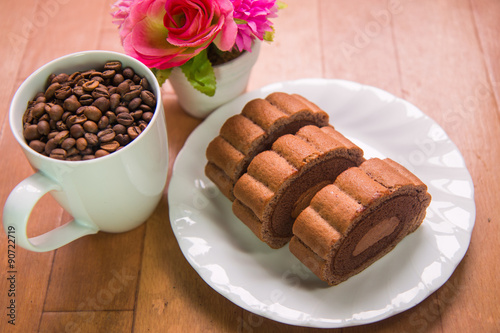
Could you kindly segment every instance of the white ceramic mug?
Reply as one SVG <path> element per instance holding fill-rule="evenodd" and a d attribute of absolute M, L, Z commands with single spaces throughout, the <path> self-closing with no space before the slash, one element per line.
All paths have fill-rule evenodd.
<path fill-rule="evenodd" d="M 36 172 L 17 185 L 8 197 L 3 210 L 3 224 L 6 231 L 15 229 L 17 243 L 25 249 L 40 252 L 56 249 L 80 237 L 100 231 L 117 233 L 133 229 L 145 222 L 155 209 L 162 195 L 166 183 L 168 167 L 168 146 L 164 110 L 162 105 L 160 88 L 154 75 L 145 65 L 127 55 L 106 51 L 86 51 L 61 57 L 43 66 L 27 78 L 19 88 L 14 96 L 10 107 L 9 118 L 11 130 L 31 165 Z M 124 67 L 131 66 L 139 76 L 146 77 L 158 101 L 153 117 L 144 131 L 134 140 L 122 149 L 103 157 L 85 161 L 68 161 L 53 159 L 38 153 L 29 147 L 23 136 L 23 125 L 22 118 L 28 103 L 37 93 L 44 90 L 49 74 L 64 72 L 68 74 L 100 67 L 106 62 L 112 60 L 121 61 Z M 66 224 L 37 237 L 28 238 L 26 230 L 30 214 L 39 199 L 49 192 L 66 211 L 71 214 L 74 220 Z"/>

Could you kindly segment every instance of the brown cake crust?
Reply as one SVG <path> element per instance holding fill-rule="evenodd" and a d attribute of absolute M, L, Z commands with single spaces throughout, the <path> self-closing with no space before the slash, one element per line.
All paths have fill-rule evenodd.
<path fill-rule="evenodd" d="M 310 200 L 319 189 L 329 183 L 333 182 L 340 173 L 349 168 L 361 164 L 364 160 L 362 150 L 330 126 L 319 127 L 311 125 L 300 128 L 295 135 L 289 134 L 279 137 L 274 143 L 271 150 L 264 151 L 255 156 L 247 168 L 247 172 L 240 177 L 234 187 L 233 213 L 241 220 L 263 241 L 273 248 L 283 247 L 292 237 L 292 226 L 297 215 L 308 205 Z"/>
<path fill-rule="evenodd" d="M 235 115 L 226 120 L 221 129 L 219 134 L 208 146 L 206 151 L 207 163 L 205 169 L 205 173 L 209 179 L 213 181 L 223 194 L 231 200 L 234 200 L 233 189 L 235 183 L 246 171 L 249 164 L 257 154 L 270 148 L 276 139 L 286 134 L 294 134 L 302 127 L 308 125 L 327 126 L 329 121 L 329 115 L 317 106 L 300 95 L 276 92 L 269 95 L 264 99 L 255 99 L 247 103 L 240 114 Z"/>
<path fill-rule="evenodd" d="M 290 251 L 320 278 L 331 285 L 335 285 L 358 273 L 389 252 L 405 237 L 416 230 L 422 222 L 431 199 L 425 184 L 404 167 L 390 159 L 373 158 L 365 161 L 358 167 L 350 168 L 339 175 L 333 184 L 328 185 L 321 189 L 312 199 L 309 206 L 297 217 L 293 227 L 294 235 L 289 245 Z"/>

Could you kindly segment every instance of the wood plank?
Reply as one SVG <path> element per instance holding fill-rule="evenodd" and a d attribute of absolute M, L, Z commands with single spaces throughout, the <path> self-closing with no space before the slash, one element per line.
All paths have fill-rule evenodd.
<path fill-rule="evenodd" d="M 322 66 L 321 49 L 319 29 L 319 23 L 317 19 L 319 2 L 318 0 L 312 0 L 308 1 L 306 6 L 302 0 L 289 0 L 285 1 L 288 7 L 280 11 L 277 18 L 272 19 L 275 29 L 275 40 L 271 43 L 263 42 L 259 59 L 253 69 L 248 89 L 253 90 L 272 83 L 289 80 L 294 80 L 304 78 L 313 78 L 322 76 Z M 297 41 L 307 41 L 306 45 L 299 45 Z"/>
<path fill-rule="evenodd" d="M 321 39 L 324 73 L 325 78 L 350 80 L 382 89 L 401 97 L 401 88 L 400 84 L 397 54 L 393 43 L 392 24 L 394 20 L 402 11 L 401 7 L 388 1 L 379 1 L 353 1 L 349 2 L 341 1 L 322 1 L 319 13 Z"/>
<path fill-rule="evenodd" d="M 56 252 L 53 269 L 45 303 L 45 310 L 94 310 L 119 308 L 133 309 L 135 298 L 135 291 L 133 287 L 137 285 L 138 275 L 144 230 L 142 227 L 128 233 L 119 235 L 100 234 L 81 239 Z M 29 47 L 24 57 L 27 65 L 22 68 L 19 74 L 20 78 L 26 77 L 35 69 L 55 57 L 78 51 L 97 48 L 98 39 L 101 29 L 100 22 L 109 17 L 108 4 L 97 0 L 88 2 L 53 0 L 55 1 L 42 1 L 36 15 L 37 29 L 33 30 L 30 39 Z M 69 216 L 65 213 L 63 222 L 70 220 Z M 50 24 L 56 17 L 59 24 Z M 94 18 L 96 23 L 89 21 L 89 17 Z M 103 259 L 113 264 L 104 264 Z"/>
<path fill-rule="evenodd" d="M 3 15 L 0 24 L 0 30 L 6 32 L 0 35 L 0 45 L 3 45 L 2 52 L 2 60 L 0 66 L 0 108 L 6 112 L 0 112 L 0 139 L 3 131 L 8 130 L 8 126 L 3 126 L 4 122 L 7 122 L 10 101 L 18 87 L 16 78 L 21 64 L 24 64 L 23 56 L 33 29 L 32 23 L 38 4 L 37 0 L 32 2 L 19 2 L 15 4 L 10 3 L 2 5 L 2 12 L 7 15 Z"/>
<path fill-rule="evenodd" d="M 54 312 L 59 311 L 90 311 L 113 310 L 134 310 L 135 298 L 139 277 L 145 229 L 145 224 L 127 233 L 114 234 L 101 232 L 97 234 L 83 237 L 55 251 L 55 255 L 44 307 L 44 311 Z M 64 220 L 70 220 L 70 216 L 66 212 Z"/>
<path fill-rule="evenodd" d="M 0 76 L 0 143 L 1 156 L 0 163 L 0 187 L 4 190 L 0 193 L 1 211 L 9 193 L 19 182 L 33 173 L 10 130 L 8 122 L 8 113 L 10 101 L 19 85 L 18 75 L 20 66 L 28 65 L 23 58 L 26 48 L 29 44 L 32 32 L 31 23 L 38 9 L 38 1 L 29 3 L 25 2 L 10 3 L 3 5 L 0 23 L 1 30 L 7 32 L 0 35 L 0 41 L 3 46 Z M 0 273 L 0 288 L 3 292 L 0 296 L 0 302 L 5 310 L 13 299 L 16 305 L 15 316 L 15 326 L 9 324 L 6 310 L 0 323 L 0 332 L 33 332 L 37 330 L 41 316 L 53 257 L 53 253 L 33 253 L 16 246 L 15 251 L 15 261 L 13 269 L 8 269 L 7 262 L 8 256 L 7 236 L 0 237 L 0 246 L 4 251 L 4 265 Z M 29 234 L 40 234 L 60 224 L 62 210 L 54 204 L 54 200 L 48 196 L 44 196 L 34 210 L 28 224 Z M 15 274 L 15 292 L 10 297 L 8 292 L 11 288 L 11 284 L 8 278 Z M 16 229 L 16 234 L 22 232 Z M 16 273 L 7 273 L 12 270 Z"/>
<path fill-rule="evenodd" d="M 237 324 L 232 321 L 241 310 L 209 287 L 190 266 L 179 249 L 177 242 L 168 222 L 168 204 L 166 194 L 158 206 L 158 210 L 147 225 L 143 258 L 140 283 L 134 325 L 134 331 L 138 332 L 159 331 L 206 331 L 229 332 L 233 331 Z M 189 132 L 201 122 L 197 119 L 189 116 L 180 109 L 175 98 L 168 94 L 163 97 L 164 106 L 166 111 L 170 164 L 173 164 L 176 155 L 186 139 Z M 186 312 L 193 315 L 186 316 Z"/>
<path fill-rule="evenodd" d="M 100 49 L 113 51 L 121 53 L 125 53 L 124 52 L 119 36 L 118 30 L 118 26 L 112 22 L 111 12 L 113 12 L 112 5 L 117 1 L 113 0 L 106 0 L 103 11 L 108 14 L 101 17 L 101 28 L 100 28 L 98 44 L 97 48 Z"/>
<path fill-rule="evenodd" d="M 395 20 L 395 38 L 400 61 L 402 81 L 406 98 L 432 117 L 446 130 L 462 152 L 474 182 L 477 213 L 471 243 L 465 258 L 447 283 L 436 293 L 439 310 L 428 305 L 418 306 L 413 327 L 423 331 L 440 317 L 441 325 L 451 331 L 494 331 L 498 326 L 499 310 L 496 294 L 490 292 L 499 288 L 498 280 L 492 277 L 499 275 L 499 267 L 490 264 L 490 259 L 499 255 L 500 249 L 497 240 L 487 235 L 498 234 L 498 225 L 487 221 L 498 220 L 500 213 L 495 204 L 500 199 L 499 195 L 488 190 L 490 181 L 497 176 L 491 166 L 498 157 L 498 145 L 485 146 L 485 137 L 500 137 L 497 107 L 481 51 L 468 1 L 426 1 L 417 3 L 407 2 L 404 11 Z M 428 313 L 432 309 L 440 314 L 428 319 L 422 313 Z M 493 257 L 486 258 L 483 254 L 486 247 Z M 484 284 L 494 289 L 483 289 Z M 471 304 L 471 298 L 478 300 Z M 425 20 L 425 24 L 417 24 Z"/>
<path fill-rule="evenodd" d="M 46 63 L 61 56 L 75 52 L 97 49 L 101 30 L 102 16 L 109 17 L 109 3 L 97 0 L 82 1 L 74 0 L 43 0 L 37 12 L 37 28 L 33 30 L 30 38 L 29 47 L 24 57 L 25 66 L 21 67 L 20 77 L 25 78 L 36 69 Z M 57 24 L 50 24 L 54 20 L 58 20 Z"/>
<path fill-rule="evenodd" d="M 500 64 L 498 60 L 500 57 L 500 45 L 498 41 L 500 8 L 500 2 L 493 0 L 479 0 L 477 1 L 470 1 L 476 25 L 477 33 L 480 44 L 480 48 L 484 56 L 485 63 L 488 70 L 489 80 L 492 86 L 492 92 L 495 96 L 497 107 L 500 105 Z"/>
<path fill-rule="evenodd" d="M 38 332 L 43 333 L 61 332 L 72 333 L 83 332 L 87 333 L 118 332 L 123 333 L 132 331 L 133 311 L 87 311 L 83 312 L 44 312 Z"/>

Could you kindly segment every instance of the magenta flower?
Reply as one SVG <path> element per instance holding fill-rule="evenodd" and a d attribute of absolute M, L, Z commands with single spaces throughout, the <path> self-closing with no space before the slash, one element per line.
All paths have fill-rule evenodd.
<path fill-rule="evenodd" d="M 230 50 L 235 43 L 237 27 L 233 19 L 233 9 L 230 0 L 122 0 L 114 4 L 117 10 L 113 15 L 119 25 L 121 40 L 126 53 L 142 62 L 150 68 L 165 69 L 182 65 L 205 49 L 213 42 L 223 51 Z"/>
<path fill-rule="evenodd" d="M 238 23 L 238 33 L 236 39 L 236 46 L 240 52 L 244 50 L 251 51 L 252 41 L 256 38 L 263 40 L 266 32 L 273 32 L 272 24 L 269 18 L 277 17 L 277 12 L 278 8 L 276 4 L 276 0 L 231 0 L 234 7 L 234 12 L 233 17 Z"/>

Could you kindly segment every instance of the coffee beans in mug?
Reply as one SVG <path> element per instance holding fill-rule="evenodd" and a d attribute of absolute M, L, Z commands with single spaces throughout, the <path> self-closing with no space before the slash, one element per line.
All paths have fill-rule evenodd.
<path fill-rule="evenodd" d="M 146 78 L 139 75 L 130 67 L 123 67 L 120 61 L 108 61 L 101 68 L 86 70 L 81 72 L 53 74 L 49 77 L 45 91 L 39 92 L 29 103 L 23 117 L 24 137 L 30 147 L 36 151 L 52 158 L 75 161 L 92 159 L 108 155 L 121 149 L 138 137 L 147 126 L 153 116 L 157 101 L 157 97 L 150 89 L 149 83 Z"/>

